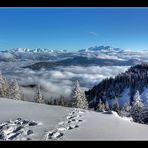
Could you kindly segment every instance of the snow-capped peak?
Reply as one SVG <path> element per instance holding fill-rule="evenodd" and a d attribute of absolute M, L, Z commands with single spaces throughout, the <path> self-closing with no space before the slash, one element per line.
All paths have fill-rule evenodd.
<path fill-rule="evenodd" d="M 115 52 L 119 52 L 123 50 L 119 48 L 114 48 L 110 46 L 95 46 L 93 47 L 89 47 L 91 48 L 79 50 L 79 52 L 98 52 L 96 51 L 106 52 L 110 51 L 111 53 L 111 51 Z"/>
<path fill-rule="evenodd" d="M 32 49 L 26 48 L 13 48 L 15 49 L 7 50 L 7 52 L 13 52 L 11 53 L 18 52 L 23 52 L 27 53 L 25 52 L 30 53 L 52 53 L 57 52 L 55 53 L 59 52 L 58 53 L 68 52 L 65 50 L 55 50 L 47 48 L 36 48 Z"/>

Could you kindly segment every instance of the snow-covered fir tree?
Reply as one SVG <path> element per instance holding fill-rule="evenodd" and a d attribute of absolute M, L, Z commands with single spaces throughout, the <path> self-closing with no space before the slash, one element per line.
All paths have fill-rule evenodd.
<path fill-rule="evenodd" d="M 141 118 L 140 120 L 141 116 L 141 112 L 143 107 L 143 104 L 140 98 L 139 91 L 137 90 L 133 98 L 132 107 L 130 113 L 131 117 L 132 115 L 133 121 L 137 122 L 141 122 Z"/>
<path fill-rule="evenodd" d="M 9 98 L 9 92 L 10 94 L 9 90 L 9 86 L 7 81 L 5 77 L 1 74 L 0 75 L 0 97 L 5 97 Z"/>
<path fill-rule="evenodd" d="M 11 81 L 9 86 L 10 92 L 10 98 L 13 99 L 22 100 L 23 96 L 22 97 L 22 92 L 20 88 L 16 79 L 15 79 Z"/>
<path fill-rule="evenodd" d="M 129 102 L 125 102 L 119 114 L 120 116 L 125 117 L 129 117 L 130 115 L 131 106 Z"/>
<path fill-rule="evenodd" d="M 5 76 L 4 78 L 3 76 L 4 80 L 4 84 L 5 84 L 3 88 L 4 93 L 4 97 L 5 97 L 9 98 L 10 96 L 10 91 L 8 82 Z"/>
<path fill-rule="evenodd" d="M 111 110 L 116 111 L 118 114 L 120 107 L 119 109 L 119 105 L 118 98 L 116 96 L 115 99 L 112 100 L 112 103 Z"/>
<path fill-rule="evenodd" d="M 54 105 L 58 105 L 57 99 L 54 99 L 53 104 Z"/>
<path fill-rule="evenodd" d="M 80 108 L 84 109 L 88 109 L 88 102 L 86 98 L 85 94 L 82 90 L 82 94 L 80 103 L 80 105 L 81 103 Z"/>
<path fill-rule="evenodd" d="M 140 112 L 140 120 L 139 118 L 140 122 L 140 123 L 147 124 L 148 124 L 148 97 L 147 100 L 145 102 L 143 107 Z"/>
<path fill-rule="evenodd" d="M 79 82 L 78 79 L 75 83 L 74 87 L 72 91 L 72 106 L 77 108 L 88 109 L 88 103 L 86 98 L 84 92 L 81 91 Z"/>
<path fill-rule="evenodd" d="M 58 105 L 64 106 L 64 96 L 60 96 L 58 103 Z"/>
<path fill-rule="evenodd" d="M 110 111 L 110 109 L 108 101 L 106 99 L 105 104 L 105 111 Z"/>
<path fill-rule="evenodd" d="M 105 107 L 104 102 L 103 104 L 100 98 L 98 105 L 97 106 L 97 110 L 95 111 L 100 111 L 101 112 L 105 111 Z"/>
<path fill-rule="evenodd" d="M 0 75 L 0 97 L 4 97 L 3 85 L 4 81 L 3 80 L 2 75 Z"/>
<path fill-rule="evenodd" d="M 48 104 L 49 105 L 53 105 L 53 98 L 51 97 L 48 101 L 47 105 Z"/>
<path fill-rule="evenodd" d="M 36 88 L 36 90 L 34 98 L 35 102 L 40 103 L 44 103 L 45 102 L 43 96 L 41 92 L 40 86 L 39 84 Z"/>

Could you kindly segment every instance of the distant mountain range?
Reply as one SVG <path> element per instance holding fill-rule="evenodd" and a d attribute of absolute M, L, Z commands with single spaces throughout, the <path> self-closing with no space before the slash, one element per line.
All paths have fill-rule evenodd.
<path fill-rule="evenodd" d="M 131 61 L 131 65 L 140 63 L 144 62 L 148 62 L 148 51 L 131 51 L 125 50 L 118 48 L 114 48 L 110 46 L 94 46 L 96 47 L 91 47 L 87 49 L 83 49 L 78 51 L 70 51 L 72 52 L 65 50 L 56 50 L 44 48 L 29 49 L 27 48 L 17 48 L 9 50 L 1 51 L 0 54 L 0 61 L 7 61 L 26 60 L 31 60 L 38 61 L 42 62 L 42 61 L 46 62 L 50 61 L 58 61 L 66 63 L 65 62 L 67 61 L 62 61 L 64 60 L 68 60 L 67 62 L 69 62 L 73 64 L 75 63 L 79 63 L 80 61 L 80 65 L 85 62 L 87 62 L 84 64 L 98 64 L 102 65 L 101 62 L 106 63 L 103 65 L 113 65 L 113 64 L 118 65 L 129 65 L 130 59 Z M 120 62 L 117 64 L 116 63 L 116 62 Z M 70 61 L 74 60 L 73 61 L 73 62 Z M 79 58 L 81 57 L 82 59 Z"/>
<path fill-rule="evenodd" d="M 12 53 L 19 52 L 32 53 L 50 53 L 59 52 L 57 53 L 64 52 L 68 52 L 65 50 L 56 50 L 45 48 L 37 48 L 33 49 L 25 48 L 13 48 L 15 49 L 5 50 L 2 52 L 8 52 Z"/>
<path fill-rule="evenodd" d="M 12 48 L 14 49 L 6 50 L 1 51 L 4 52 L 11 52 L 9 53 L 20 52 L 35 53 L 54 53 L 54 52 L 58 53 L 69 52 L 66 50 L 57 50 L 46 48 L 37 48 L 33 49 L 25 48 Z M 116 52 L 123 51 L 122 49 L 118 48 L 114 48 L 110 46 L 93 46 L 95 47 L 91 47 L 87 49 L 83 49 L 78 51 L 79 52 L 90 52 L 103 51 L 101 52 L 105 51 Z"/>

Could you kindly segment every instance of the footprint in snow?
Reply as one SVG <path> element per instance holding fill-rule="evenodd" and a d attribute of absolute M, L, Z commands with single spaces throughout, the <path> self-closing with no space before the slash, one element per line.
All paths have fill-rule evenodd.
<path fill-rule="evenodd" d="M 64 135 L 64 134 L 60 132 L 57 132 L 53 134 L 53 138 L 59 138 Z"/>
<path fill-rule="evenodd" d="M 71 121 L 69 120 L 64 123 L 68 124 L 66 123 L 71 123 Z"/>
<path fill-rule="evenodd" d="M 80 126 L 76 125 L 71 125 L 67 127 L 68 130 L 75 129 L 73 128 L 78 128 Z"/>
<path fill-rule="evenodd" d="M 56 130 L 60 131 L 65 131 L 67 129 L 65 127 L 61 127 Z"/>
<path fill-rule="evenodd" d="M 67 119 L 71 119 L 77 116 L 67 116 Z"/>
<path fill-rule="evenodd" d="M 48 131 L 47 138 L 46 140 L 50 139 L 57 140 L 63 136 L 66 131 L 74 129 L 79 127 L 79 126 L 78 124 L 83 121 L 83 120 L 79 118 L 83 116 L 81 115 L 85 112 L 77 109 L 74 109 L 74 111 L 70 112 L 66 118 L 68 120 L 64 122 L 64 121 L 58 123 L 58 126 L 60 126 L 56 129 L 49 132 Z"/>
<path fill-rule="evenodd" d="M 59 122 L 58 125 L 63 125 L 64 124 L 63 120 L 62 122 Z"/>
<path fill-rule="evenodd" d="M 48 139 L 57 139 L 64 135 L 63 133 L 56 131 L 52 131 L 54 132 L 49 132 L 48 135 Z"/>
<path fill-rule="evenodd" d="M 33 135 L 33 130 L 27 129 L 30 127 L 36 126 L 41 124 L 34 121 L 28 120 L 24 120 L 20 118 L 15 119 L 17 120 L 10 120 L 0 124 L 0 140 L 24 140 L 25 137 L 27 138 L 25 140 L 29 139 L 29 137 L 26 137 L 27 136 L 31 135 L 32 133 Z"/>

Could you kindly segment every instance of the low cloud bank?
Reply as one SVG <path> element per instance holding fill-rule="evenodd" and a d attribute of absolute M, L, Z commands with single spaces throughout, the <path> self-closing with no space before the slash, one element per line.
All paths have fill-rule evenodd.
<path fill-rule="evenodd" d="M 50 97 L 57 98 L 61 95 L 65 96 L 65 98 L 70 99 L 71 89 L 72 91 L 73 85 L 75 80 L 79 80 L 82 90 L 87 90 L 98 84 L 102 79 L 109 77 L 113 77 L 122 72 L 126 71 L 129 67 L 130 66 L 104 66 L 102 67 L 98 66 L 82 67 L 78 66 L 60 67 L 55 67 L 57 68 L 46 71 L 48 70 L 43 69 L 39 71 L 35 71 L 28 69 L 24 69 L 17 66 L 17 63 L 7 63 L 7 65 L 4 65 L 4 63 L 0 63 L 1 72 L 9 79 L 15 78 L 18 80 L 19 84 L 25 86 L 35 84 L 40 84 L 43 92 L 46 99 L 49 99 Z M 22 87 L 25 97 L 26 100 L 32 100 L 35 92 L 35 88 Z"/>

